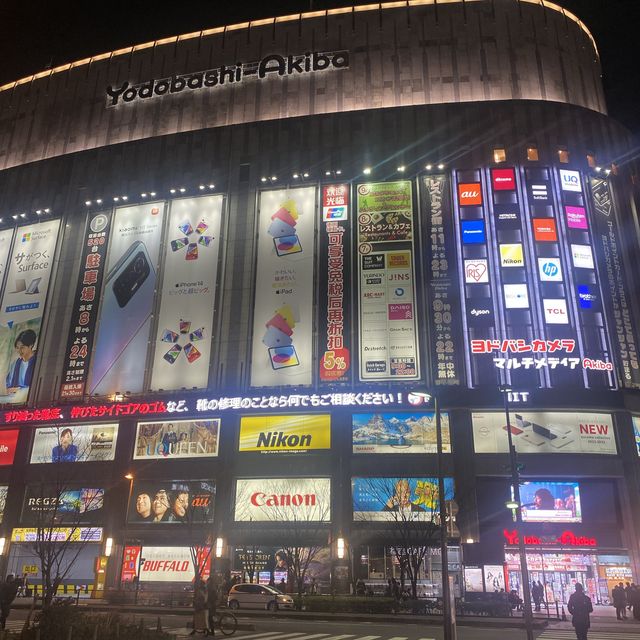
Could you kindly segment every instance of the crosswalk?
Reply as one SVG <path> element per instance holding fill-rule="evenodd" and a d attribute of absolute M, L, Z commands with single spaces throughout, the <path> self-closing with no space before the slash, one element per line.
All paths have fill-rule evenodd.
<path fill-rule="evenodd" d="M 314 633 L 312 634 L 300 632 L 294 633 L 272 632 L 257 633 L 247 632 L 238 632 L 233 636 L 239 640 L 409 640 L 409 636 L 392 636 L 370 635 L 346 634 L 333 635 L 329 633 Z M 182 630 L 175 629 L 168 632 L 173 633 L 177 633 L 177 637 L 181 638 L 183 634 Z M 422 637 L 414 640 L 437 640 L 433 637 Z"/>
<path fill-rule="evenodd" d="M 640 636 L 636 627 L 630 627 L 627 631 L 622 630 L 613 632 L 593 630 L 588 631 L 588 640 L 631 640 L 636 637 L 640 640 Z M 539 635 L 537 640 L 576 640 L 576 635 L 574 629 L 548 629 Z"/>

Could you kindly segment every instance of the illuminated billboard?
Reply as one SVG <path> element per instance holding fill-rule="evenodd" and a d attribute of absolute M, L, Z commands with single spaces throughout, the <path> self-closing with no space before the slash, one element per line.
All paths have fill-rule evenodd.
<path fill-rule="evenodd" d="M 142 422 L 137 424 L 135 445 L 133 458 L 147 460 L 214 457 L 218 455 L 220 424 L 220 419 L 208 420 L 185 420 Z"/>
<path fill-rule="evenodd" d="M 436 417 L 432 411 L 427 413 L 411 414 L 400 413 L 396 414 L 383 413 L 379 414 L 352 414 L 352 433 L 353 453 L 364 454 L 374 454 L 391 453 L 396 454 L 437 453 Z M 442 451 L 446 453 L 451 452 L 448 414 L 443 412 L 441 416 L 442 434 Z"/>
<path fill-rule="evenodd" d="M 141 480 L 134 482 L 127 519 L 128 523 L 150 525 L 170 525 L 174 526 L 195 524 L 213 523 L 215 496 L 215 483 L 211 481 L 167 481 Z"/>
<path fill-rule="evenodd" d="M 352 500 L 354 521 L 425 521 L 436 522 L 439 518 L 439 491 L 437 478 L 362 477 L 353 477 L 352 482 Z M 447 502 L 454 499 L 454 483 L 452 478 L 445 478 L 445 498 Z"/>
<path fill-rule="evenodd" d="M 617 450 L 612 415 L 578 411 L 572 412 L 535 412 L 515 410 L 510 413 L 510 423 L 514 446 L 519 453 L 587 453 L 605 455 L 617 455 Z M 473 412 L 472 417 L 475 453 L 508 453 L 508 436 L 505 416 L 505 412 Z"/>
<path fill-rule="evenodd" d="M 235 520 L 249 522 L 331 522 L 331 480 L 327 478 L 261 478 L 259 479 L 237 479 L 236 484 L 235 507 Z"/>
<path fill-rule="evenodd" d="M 521 483 L 520 491 L 522 518 L 523 522 L 543 522 L 576 523 L 582 522 L 582 516 L 579 484 L 575 482 L 563 482 L 531 481 Z"/>
<path fill-rule="evenodd" d="M 239 451 L 253 451 L 269 453 L 296 453 L 317 450 L 329 449 L 331 445 L 331 417 L 327 414 L 308 415 L 298 414 L 294 415 L 256 416 L 242 416 L 240 424 Z"/>
<path fill-rule="evenodd" d="M 66 462 L 83 462 L 106 461 L 114 460 L 118 429 L 118 423 L 111 424 L 85 425 L 68 425 L 44 427 L 35 429 L 30 462 L 34 464 Z"/>

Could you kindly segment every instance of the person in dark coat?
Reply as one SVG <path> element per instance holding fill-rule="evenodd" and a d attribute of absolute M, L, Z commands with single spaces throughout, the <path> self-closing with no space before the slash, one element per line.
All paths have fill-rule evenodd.
<path fill-rule="evenodd" d="M 587 640 L 588 629 L 590 628 L 590 614 L 593 610 L 591 599 L 585 594 L 582 584 L 576 583 L 575 588 L 575 592 L 570 596 L 568 604 L 568 610 L 572 617 L 572 624 L 575 630 L 577 640 Z"/>
<path fill-rule="evenodd" d="M 218 597 L 218 589 L 213 576 L 210 576 L 207 581 L 207 595 L 208 617 L 209 635 L 214 636 L 215 634 L 214 630 L 215 624 L 216 612 Z"/>
<path fill-rule="evenodd" d="M 535 611 L 538 612 L 542 610 L 540 605 L 542 596 L 541 589 L 539 589 L 538 585 L 534 580 L 531 587 L 531 595 L 535 605 Z"/>
<path fill-rule="evenodd" d="M 20 580 L 16 579 L 13 574 L 10 574 L 4 583 L 0 584 L 0 626 L 3 630 L 5 629 L 6 621 L 10 613 L 12 604 L 17 594 L 20 584 Z"/>
<path fill-rule="evenodd" d="M 626 594 L 622 583 L 619 583 L 612 591 L 612 596 L 613 604 L 616 609 L 617 620 L 627 619 L 626 611 L 626 607 L 627 603 Z"/>
<path fill-rule="evenodd" d="M 207 590 L 206 586 L 203 582 L 198 581 L 194 590 L 193 607 L 194 611 L 193 620 L 193 629 L 189 635 L 194 635 L 198 632 L 202 632 L 206 634 L 209 631 L 207 617 L 208 612 L 207 595 Z"/>

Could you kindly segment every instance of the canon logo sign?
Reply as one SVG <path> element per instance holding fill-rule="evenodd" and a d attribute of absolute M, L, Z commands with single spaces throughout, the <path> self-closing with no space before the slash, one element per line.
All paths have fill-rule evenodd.
<path fill-rule="evenodd" d="M 256 492 L 251 495 L 250 501 L 253 506 L 260 507 L 277 507 L 284 506 L 288 507 L 313 506 L 317 506 L 317 496 L 313 494 L 266 494 L 262 492 Z"/>

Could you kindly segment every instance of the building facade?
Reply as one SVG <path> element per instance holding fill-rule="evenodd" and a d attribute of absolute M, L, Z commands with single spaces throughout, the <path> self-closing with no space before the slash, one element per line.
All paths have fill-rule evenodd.
<path fill-rule="evenodd" d="M 513 515 L 504 506 L 510 495 L 507 427 L 512 432 L 522 467 L 525 545 L 532 578 L 547 583 L 548 597 L 564 602 L 578 580 L 598 602 L 607 603 L 613 580 L 638 579 L 638 401 L 637 302 L 630 275 L 637 267 L 638 232 L 631 134 L 606 114 L 597 45 L 581 20 L 550 2 L 521 0 L 436 3 L 414 0 L 278 17 L 151 42 L 87 59 L 0 87 L 0 255 L 1 273 L 0 356 L 3 373 L 0 476 L 5 502 L 2 524 L 4 571 L 40 577 L 33 545 L 46 529 L 55 540 L 73 539 L 83 549 L 64 577 L 64 588 L 97 594 L 127 583 L 146 584 L 145 591 L 180 588 L 193 580 L 195 565 L 265 582 L 291 583 L 293 550 L 307 550 L 309 581 L 345 592 L 359 578 L 375 593 L 392 577 L 407 577 L 397 550 L 419 536 L 430 541 L 418 578 L 420 595 L 438 595 L 441 576 L 436 493 L 439 474 L 445 478 L 450 555 L 457 593 L 521 587 Z M 435 399 L 441 410 L 444 456 L 437 456 Z"/>

